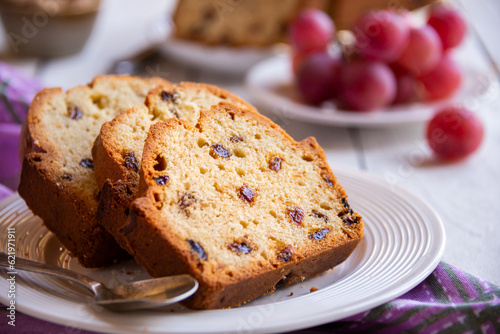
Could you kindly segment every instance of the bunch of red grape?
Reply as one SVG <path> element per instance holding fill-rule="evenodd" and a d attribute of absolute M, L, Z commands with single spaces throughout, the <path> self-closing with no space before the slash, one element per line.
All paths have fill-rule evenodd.
<path fill-rule="evenodd" d="M 436 4 L 430 8 L 427 24 L 418 27 L 412 25 L 408 12 L 400 14 L 390 10 L 372 11 L 361 17 L 352 30 L 355 40 L 348 58 L 345 53 L 337 56 L 327 50 L 330 43 L 335 40 L 335 25 L 328 15 L 321 11 L 313 9 L 307 9 L 298 16 L 290 28 L 289 36 L 293 51 L 293 70 L 296 76 L 297 85 L 303 97 L 308 103 L 317 104 L 335 98 L 343 109 L 365 111 L 375 110 L 393 104 L 446 98 L 452 95 L 461 84 L 462 75 L 459 67 L 450 55 L 450 50 L 459 45 L 464 38 L 467 26 L 464 18 L 459 11 L 452 7 L 442 4 Z"/>

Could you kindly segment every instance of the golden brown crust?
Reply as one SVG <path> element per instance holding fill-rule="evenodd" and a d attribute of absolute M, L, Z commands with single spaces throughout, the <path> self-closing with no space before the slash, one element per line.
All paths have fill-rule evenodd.
<path fill-rule="evenodd" d="M 30 153 L 25 156 L 23 163 L 21 179 L 30 181 L 20 183 L 18 191 L 34 214 L 42 218 L 46 227 L 57 236 L 60 241 L 73 255 L 77 256 L 79 262 L 86 267 L 100 267 L 111 264 L 117 259 L 126 257 L 126 253 L 114 241 L 113 237 L 101 227 L 95 223 L 95 219 L 83 202 L 75 198 L 74 194 L 68 192 L 64 185 L 59 185 L 53 180 L 54 176 L 43 164 L 43 154 L 37 153 Z M 43 195 L 43 201 L 40 200 Z"/>
<path fill-rule="evenodd" d="M 143 107 L 134 107 L 120 114 L 109 122 L 104 123 L 99 134 L 96 139 L 92 148 L 92 155 L 94 162 L 94 171 L 98 186 L 102 188 L 107 179 L 113 182 L 130 178 L 130 170 L 123 165 L 123 159 L 121 150 L 119 147 L 121 143 L 117 142 L 114 133 L 113 128 L 120 124 L 132 114 L 140 113 L 147 117 L 148 113 Z"/>
<path fill-rule="evenodd" d="M 51 127 L 44 123 L 53 116 L 60 107 L 66 108 L 66 98 L 71 95 L 86 94 L 95 89 L 105 89 L 116 92 L 120 83 L 131 86 L 131 90 L 139 91 L 141 87 L 153 87 L 166 81 L 158 78 L 142 79 L 127 76 L 97 76 L 88 86 L 78 86 L 69 90 L 64 94 L 60 88 L 50 88 L 40 91 L 34 98 L 22 130 L 19 152 L 23 162 L 19 192 L 33 212 L 44 220 L 44 224 L 55 234 L 66 248 L 77 257 L 81 264 L 87 267 L 99 267 L 110 263 L 125 254 L 116 243 L 111 235 L 107 232 L 97 223 L 95 216 L 97 209 L 97 200 L 99 189 L 93 189 L 95 182 L 88 186 L 86 197 L 82 192 L 80 185 L 76 187 L 75 176 L 66 175 L 62 168 L 67 168 L 64 159 L 67 155 L 59 146 L 66 143 L 59 143 L 51 137 L 52 133 L 66 131 L 57 121 L 51 122 L 56 125 Z M 88 137 L 79 140 L 92 142 L 94 138 Z M 89 192 L 94 195 L 89 199 Z"/>
<path fill-rule="evenodd" d="M 354 227 L 349 228 L 346 238 L 324 239 L 328 244 L 310 243 L 308 247 L 297 249 L 295 255 L 287 262 L 280 261 L 273 257 L 257 266 L 250 266 L 233 273 L 229 276 L 220 274 L 216 262 L 202 261 L 194 255 L 187 242 L 174 232 L 175 222 L 166 220 L 161 211 L 162 201 L 160 194 L 163 188 L 154 181 L 156 158 L 162 146 L 163 134 L 182 128 L 194 134 L 208 131 L 208 119 L 216 119 L 217 115 L 226 114 L 232 118 L 245 117 L 271 129 L 277 141 L 281 141 L 307 155 L 320 169 L 325 181 L 332 185 L 336 198 L 345 199 L 345 193 L 327 164 L 322 150 L 312 137 L 297 143 L 280 128 L 264 116 L 237 107 L 227 102 L 222 102 L 217 106 L 213 106 L 210 110 L 202 111 L 198 125 L 194 127 L 184 120 L 172 119 L 154 124 L 151 128 L 144 148 L 139 193 L 139 197 L 133 202 L 127 222 L 114 227 L 113 235 L 153 277 L 185 273 L 192 275 L 199 281 L 200 287 L 196 294 L 185 302 L 188 307 L 202 309 L 224 308 L 240 305 L 272 290 L 279 284 L 292 284 L 312 276 L 335 266 L 344 261 L 353 251 L 363 236 L 363 223 L 359 215 L 353 214 L 360 219 Z"/>
<path fill-rule="evenodd" d="M 113 236 L 120 246 L 131 254 L 133 253 L 129 248 L 127 243 L 124 239 L 120 237 L 121 231 L 126 224 L 128 218 L 131 205 L 136 196 L 127 181 L 119 180 L 113 183 L 108 178 L 105 182 L 101 190 L 101 195 L 97 215 L 99 223 L 102 226 Z"/>

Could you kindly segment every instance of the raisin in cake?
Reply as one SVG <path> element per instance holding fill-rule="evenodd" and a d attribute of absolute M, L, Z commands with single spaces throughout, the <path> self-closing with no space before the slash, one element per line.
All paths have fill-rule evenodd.
<path fill-rule="evenodd" d="M 98 185 L 102 189 L 97 218 L 100 224 L 113 235 L 119 234 L 119 230 L 128 218 L 129 207 L 137 196 L 139 180 L 139 168 L 142 156 L 143 147 L 150 127 L 154 123 L 174 117 L 184 119 L 194 126 L 198 120 L 201 110 L 208 109 L 222 101 L 228 101 L 240 107 L 257 112 L 251 105 L 225 90 L 211 85 L 187 82 L 183 82 L 176 86 L 166 87 L 159 87 L 149 92 L 144 107 L 136 107 L 121 114 L 111 121 L 104 124 L 96 140 L 92 149 L 95 173 Z M 127 248 L 126 243 L 121 246 Z"/>
<path fill-rule="evenodd" d="M 312 137 L 297 143 L 267 118 L 225 102 L 202 112 L 196 128 L 183 120 L 173 118 L 153 125 L 146 140 L 141 167 L 139 196 L 133 203 L 127 223 L 115 237 L 121 238 L 137 261 L 154 277 L 184 273 L 189 273 L 200 282 L 199 291 L 185 302 L 188 307 L 200 309 L 224 308 L 242 304 L 274 289 L 278 283 L 293 284 L 333 267 L 344 261 L 356 247 L 363 235 L 363 223 L 361 217 L 350 208 L 345 193 L 327 164 L 323 151 Z"/>
<path fill-rule="evenodd" d="M 91 148 L 102 124 L 135 105 L 142 105 L 149 90 L 160 85 L 169 87 L 170 83 L 158 78 L 144 79 L 126 76 L 98 76 L 88 86 L 78 86 L 64 93 L 58 87 L 41 90 L 34 98 L 24 125 L 20 143 L 23 160 L 19 193 L 33 212 L 42 218 L 47 228 L 54 233 L 65 247 L 86 267 L 98 267 L 109 263 L 125 254 L 111 235 L 98 224 L 95 218 L 98 205 L 99 189 L 94 175 Z"/>
<path fill-rule="evenodd" d="M 289 24 L 300 10 L 305 7 L 325 7 L 326 0 L 266 0 L 232 1 L 194 0 L 179 0 L 173 18 L 175 26 L 175 33 L 177 38 L 199 42 L 210 45 L 249 46 L 267 46 L 286 41 L 286 35 Z"/>

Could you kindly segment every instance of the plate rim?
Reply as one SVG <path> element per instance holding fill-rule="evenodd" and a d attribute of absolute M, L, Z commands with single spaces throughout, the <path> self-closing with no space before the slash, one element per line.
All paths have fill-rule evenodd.
<path fill-rule="evenodd" d="M 405 274 L 406 281 L 402 282 L 398 285 L 391 283 L 380 290 L 391 290 L 384 293 L 382 297 L 369 299 L 363 302 L 361 308 L 359 303 L 333 315 L 320 313 L 317 317 L 306 319 L 290 318 L 287 324 L 275 324 L 271 322 L 262 327 L 252 328 L 252 332 L 261 333 L 296 330 L 315 326 L 342 319 L 368 310 L 372 308 L 383 304 L 405 293 L 415 287 L 429 275 L 434 270 L 441 260 L 445 247 L 445 231 L 443 223 L 434 209 L 423 199 L 403 187 L 396 185 L 392 188 L 383 178 L 373 173 L 342 166 L 336 166 L 332 169 L 339 179 L 351 177 L 357 181 L 367 181 L 378 187 L 382 187 L 393 192 L 395 196 L 411 200 L 412 205 L 420 209 L 424 209 L 436 233 L 432 236 L 434 249 L 431 253 L 426 255 L 427 262 L 423 263 L 421 259 L 414 267 L 420 267 L 418 273 L 414 272 L 417 268 L 413 268 L 411 272 Z M 68 324 L 68 319 L 24 305 L 17 305 L 17 310 L 42 320 L 59 324 L 64 326 Z M 103 328 L 101 322 L 91 323 L 83 321 L 77 322 L 71 321 L 72 324 L 77 324 L 78 328 L 113 333 L 135 332 L 136 328 L 131 329 L 116 327 L 116 323 L 106 322 L 107 326 Z M 0 202 L 0 209 L 3 209 L 5 205 L 19 195 L 15 193 Z M 226 310 L 196 311 L 194 312 L 212 312 L 210 313 L 229 311 L 236 314 L 238 310 L 245 310 L 243 307 Z M 293 300 L 276 303 L 274 302 L 268 305 L 285 305 Z M 204 333 L 219 333 L 220 329 L 215 330 L 207 329 Z M 0 301 L 5 304 L 8 300 L 1 294 Z M 61 299 L 53 295 L 47 297 L 61 301 Z M 159 332 L 154 328 L 149 328 L 152 333 Z M 184 333 L 184 331 L 172 331 L 167 333 Z M 267 304 L 254 306 L 258 308 L 266 307 Z M 237 332 L 236 328 L 225 332 Z M 73 303 L 74 302 L 63 300 L 65 302 Z M 116 314 L 111 317 L 116 319 Z M 251 311 L 253 307 L 246 310 Z M 31 289 L 31 287 L 22 287 L 26 288 Z"/>
<path fill-rule="evenodd" d="M 176 38 L 173 33 L 168 33 L 165 39 L 160 42 L 156 43 L 156 47 L 162 55 L 172 58 L 181 63 L 193 66 L 197 68 L 203 68 L 212 72 L 236 76 L 243 76 L 253 67 L 261 62 L 266 60 L 281 52 L 281 46 L 278 45 L 265 47 L 244 46 L 238 47 L 234 47 L 219 45 L 209 45 L 193 41 Z M 220 60 L 221 57 L 227 61 Z M 200 58 L 199 55 L 205 55 Z"/>

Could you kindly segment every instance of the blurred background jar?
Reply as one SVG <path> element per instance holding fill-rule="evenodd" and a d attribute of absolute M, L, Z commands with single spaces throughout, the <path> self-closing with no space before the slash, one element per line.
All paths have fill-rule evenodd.
<path fill-rule="evenodd" d="M 101 0 L 0 0 L 0 17 L 4 27 L 7 41 L 13 53 L 17 56 L 55 57 L 75 54 L 82 50 L 92 30 Z"/>

